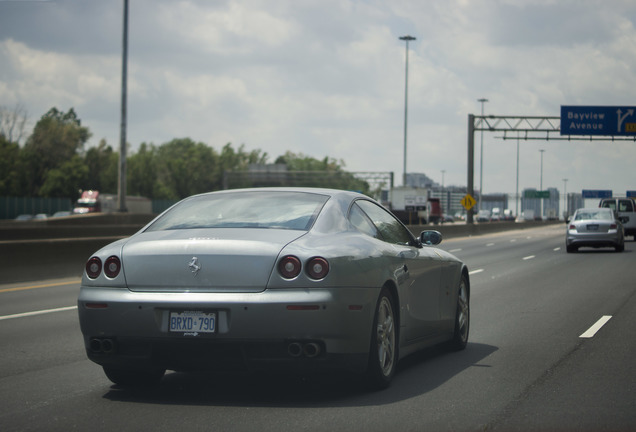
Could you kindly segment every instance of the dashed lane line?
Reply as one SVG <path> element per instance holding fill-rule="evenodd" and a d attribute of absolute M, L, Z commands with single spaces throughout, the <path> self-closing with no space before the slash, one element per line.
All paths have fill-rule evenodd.
<path fill-rule="evenodd" d="M 0 321 L 3 320 L 33 316 L 52 313 L 72 310 L 77 309 L 77 306 L 69 306 L 67 307 L 63 307 L 59 308 L 51 309 L 36 311 L 22 313 L 10 315 L 0 316 Z"/>
<path fill-rule="evenodd" d="M 592 338 L 612 317 L 613 316 L 606 315 L 602 317 L 596 322 L 596 323 L 585 332 L 578 337 L 582 338 Z"/>

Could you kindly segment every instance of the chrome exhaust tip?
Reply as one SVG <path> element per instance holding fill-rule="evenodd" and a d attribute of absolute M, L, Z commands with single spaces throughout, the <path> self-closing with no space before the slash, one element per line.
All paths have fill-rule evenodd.
<path fill-rule="evenodd" d="M 287 350 L 288 354 L 292 357 L 299 357 L 301 356 L 303 352 L 303 348 L 301 344 L 297 342 L 294 342 L 289 344 Z"/>
<path fill-rule="evenodd" d="M 321 351 L 320 345 L 316 343 L 311 342 L 304 345 L 303 349 L 303 353 L 306 357 L 311 358 L 313 358 L 319 355 Z"/>

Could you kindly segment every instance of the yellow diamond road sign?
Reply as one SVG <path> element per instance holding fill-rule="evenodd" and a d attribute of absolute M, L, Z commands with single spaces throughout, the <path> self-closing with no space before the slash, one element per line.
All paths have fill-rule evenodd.
<path fill-rule="evenodd" d="M 475 199 L 469 194 L 466 194 L 460 202 L 462 205 L 466 210 L 470 210 L 476 203 Z"/>

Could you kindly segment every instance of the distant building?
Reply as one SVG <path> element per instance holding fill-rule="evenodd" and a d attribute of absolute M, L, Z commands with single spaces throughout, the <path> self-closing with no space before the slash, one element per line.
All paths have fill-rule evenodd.
<path fill-rule="evenodd" d="M 431 190 L 430 198 L 440 198 L 440 205 L 444 214 L 454 215 L 458 213 L 465 213 L 466 211 L 461 204 L 461 201 L 467 192 L 466 187 L 450 186 L 442 188 L 438 186 Z"/>
<path fill-rule="evenodd" d="M 565 216 L 568 217 L 573 215 L 575 211 L 579 208 L 583 208 L 585 204 L 584 205 L 584 200 L 581 193 L 568 193 L 566 196 L 565 212 Z"/>
<path fill-rule="evenodd" d="M 407 173 L 406 178 L 406 186 L 412 188 L 418 188 L 431 189 L 439 185 L 429 177 L 422 173 Z"/>
<path fill-rule="evenodd" d="M 560 212 L 560 194 L 557 188 L 548 188 L 549 196 L 548 198 L 537 198 L 529 197 L 527 196 L 540 192 L 534 188 L 528 188 L 523 190 L 521 201 L 521 207 L 522 211 L 532 210 L 536 216 L 546 219 L 558 219 Z M 543 205 L 543 214 L 542 211 L 542 203 Z"/>
<path fill-rule="evenodd" d="M 498 208 L 502 214 L 504 210 L 509 208 L 508 204 L 509 200 L 508 194 L 486 194 L 482 195 L 481 200 L 481 209 L 490 211 L 492 213 L 493 208 Z"/>

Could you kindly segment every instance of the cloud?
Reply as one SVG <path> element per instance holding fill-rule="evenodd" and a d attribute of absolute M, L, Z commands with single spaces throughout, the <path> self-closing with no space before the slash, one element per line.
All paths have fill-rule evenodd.
<path fill-rule="evenodd" d="M 327 156 L 344 160 L 348 169 L 356 171 L 393 171 L 400 184 L 403 156 L 405 44 L 397 38 L 408 33 L 416 37 L 409 50 L 408 171 L 423 172 L 441 182 L 441 170 L 445 170 L 445 184 L 466 184 L 467 115 L 481 110 L 477 98 L 487 97 L 486 113 L 500 115 L 558 115 L 560 104 L 634 105 L 636 90 L 632 84 L 636 63 L 636 5 L 626 0 L 612 1 L 612 8 L 601 2 L 556 1 L 454 0 L 441 2 L 362 0 L 335 0 L 151 1 L 137 0 L 130 3 L 128 98 L 128 140 L 134 149 L 142 142 L 162 143 L 184 135 L 218 148 L 229 142 L 266 152 L 273 158 L 289 150 L 320 158 Z M 54 105 L 63 110 L 72 107 L 93 133 L 93 145 L 104 137 L 112 146 L 118 146 L 121 66 L 121 2 L 89 2 L 62 0 L 46 4 L 20 4 L 0 2 L 0 101 L 9 106 L 19 102 L 37 117 Z M 560 187 L 563 178 L 570 178 L 569 191 L 600 183 L 621 191 L 635 186 L 626 174 L 634 164 L 634 143 L 528 142 L 520 143 L 520 187 L 539 187 L 539 149 L 544 147 L 544 183 Z M 484 192 L 513 192 L 516 176 L 516 142 L 499 140 L 497 134 L 484 134 Z"/>

